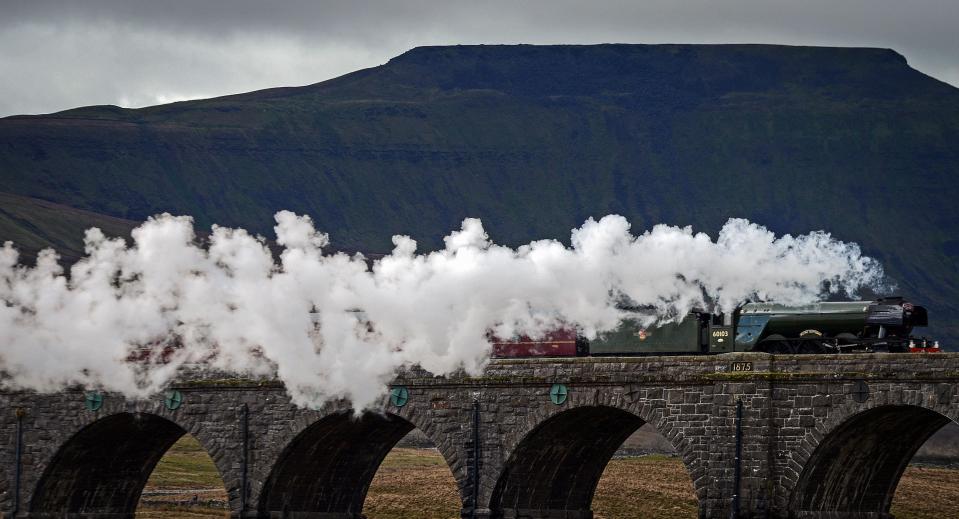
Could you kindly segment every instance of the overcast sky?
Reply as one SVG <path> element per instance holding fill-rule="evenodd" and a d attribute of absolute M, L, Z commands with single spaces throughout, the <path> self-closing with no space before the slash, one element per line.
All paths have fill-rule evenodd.
<path fill-rule="evenodd" d="M 492 43 L 773 43 L 799 45 L 885 47 L 903 53 L 913 67 L 941 80 L 959 86 L 959 0 L 705 0 L 565 1 L 437 1 L 399 0 L 391 2 L 351 1 L 187 0 L 175 2 L 124 0 L 78 1 L 0 0 L 0 116 L 24 113 L 44 113 L 82 105 L 107 104 L 134 107 L 283 86 L 310 84 L 381 63 L 415 46 Z"/>

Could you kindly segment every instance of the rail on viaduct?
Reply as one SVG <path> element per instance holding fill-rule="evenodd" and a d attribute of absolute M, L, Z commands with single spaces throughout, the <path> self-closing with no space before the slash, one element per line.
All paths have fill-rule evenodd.
<path fill-rule="evenodd" d="M 595 485 L 616 448 L 637 428 L 648 422 L 670 441 L 682 458 L 698 497 L 701 518 L 727 518 L 738 501 L 739 517 L 808 518 L 888 518 L 890 503 L 905 466 L 927 438 L 950 420 L 959 420 L 959 354 L 812 356 L 738 354 L 704 357 L 590 358 L 567 360 L 494 361 L 482 376 L 435 377 L 411 370 L 394 381 L 379 410 L 355 416 L 344 403 L 331 403 L 318 410 L 295 407 L 278 383 L 232 379 L 183 380 L 153 399 L 136 400 L 75 390 L 52 394 L 0 392 L 0 514 L 5 518 L 132 518 L 144 483 L 161 455 L 186 431 L 195 436 L 217 465 L 228 492 L 232 518 L 359 519 L 370 482 L 385 454 L 409 431 L 418 427 L 435 443 L 459 485 L 463 517 L 588 519 Z"/>

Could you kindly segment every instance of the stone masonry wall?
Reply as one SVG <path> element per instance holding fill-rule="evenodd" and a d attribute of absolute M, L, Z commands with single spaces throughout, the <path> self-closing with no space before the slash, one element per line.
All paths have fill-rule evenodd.
<path fill-rule="evenodd" d="M 296 408 L 277 382 L 230 379 L 182 380 L 174 385 L 184 400 L 177 410 L 168 410 L 161 395 L 142 401 L 106 394 L 100 410 L 88 410 L 81 390 L 47 394 L 0 392 L 0 517 L 20 517 L 133 517 L 123 503 L 136 502 L 139 484 L 97 483 L 121 469 L 135 481 L 144 468 L 122 465 L 109 454 L 119 452 L 143 465 L 155 462 L 165 438 L 152 440 L 147 428 L 175 437 L 185 431 L 193 434 L 210 454 L 223 478 L 234 517 L 360 518 L 363 496 L 382 456 L 407 428 L 420 428 L 443 454 L 458 484 L 465 516 L 590 518 L 589 503 L 595 482 L 618 443 L 643 423 L 650 423 L 671 443 L 689 471 L 704 518 L 728 517 L 734 494 L 737 402 L 742 402 L 742 448 L 739 502 L 741 517 L 883 517 L 888 512 L 889 484 L 894 488 L 902 468 L 925 438 L 941 425 L 959 419 L 959 354 L 812 356 L 771 356 L 762 353 L 697 357 L 600 358 L 493 361 L 482 376 L 435 377 L 415 369 L 398 376 L 392 387 L 407 389 L 408 401 L 397 407 L 385 394 L 378 411 L 357 422 L 345 402 L 333 402 L 318 410 Z M 16 499 L 16 410 L 22 411 L 19 495 Z M 316 484 L 305 486 L 273 475 L 313 470 Z M 479 418 L 479 466 L 474 468 L 473 422 L 475 401 Z M 555 404 L 549 393 L 554 384 L 564 384 L 566 400 Z M 325 438 L 338 443 L 326 450 L 302 438 Z M 750 372 L 734 371 L 736 362 L 750 362 Z M 855 464 L 855 476 L 842 472 L 841 464 Z M 320 496 L 325 488 L 338 495 Z M 299 459 L 322 459 L 311 465 Z"/>

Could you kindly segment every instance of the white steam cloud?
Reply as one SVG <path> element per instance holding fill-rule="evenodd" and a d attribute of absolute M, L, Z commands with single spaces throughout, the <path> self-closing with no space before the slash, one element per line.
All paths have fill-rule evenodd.
<path fill-rule="evenodd" d="M 87 257 L 73 265 L 68 277 L 58 265 L 54 251 L 42 252 L 35 267 L 18 266 L 18 253 L 8 241 L 0 252 L 0 385 L 51 392 L 76 383 L 141 397 L 161 390 L 183 365 L 202 362 L 217 370 L 256 375 L 278 375 L 298 405 L 315 405 L 332 398 L 347 398 L 359 409 L 374 403 L 399 367 L 417 364 L 436 374 L 481 371 L 489 356 L 488 335 L 538 334 L 563 324 L 576 326 L 589 336 L 615 327 L 628 313 L 618 303 L 649 307 L 648 320 L 681 319 L 693 306 L 729 310 L 746 299 L 801 303 L 813 301 L 828 292 L 849 294 L 882 281 L 882 269 L 854 244 L 843 243 L 822 232 L 777 238 L 765 228 L 741 219 L 729 219 L 716 240 L 687 228 L 660 225 L 635 237 L 623 216 L 607 216 L 572 231 L 571 248 L 552 240 L 536 241 L 516 249 L 492 244 L 478 219 L 465 219 L 460 230 L 447 235 L 443 250 L 417 255 L 415 240 L 396 235 L 393 253 L 369 265 L 361 256 L 322 252 L 329 238 L 315 230 L 310 218 L 280 211 L 276 216 L 277 242 L 284 248 L 278 265 L 263 240 L 240 229 L 215 227 L 206 247 L 196 244 L 191 217 L 157 216 L 133 231 L 133 246 L 91 228 L 86 235 Z"/>

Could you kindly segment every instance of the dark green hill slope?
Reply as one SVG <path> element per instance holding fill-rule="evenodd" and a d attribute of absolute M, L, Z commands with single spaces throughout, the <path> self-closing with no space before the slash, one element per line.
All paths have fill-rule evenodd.
<path fill-rule="evenodd" d="M 832 231 L 840 239 L 860 242 L 868 253 L 880 258 L 906 295 L 931 303 L 942 332 L 959 342 L 959 212 L 953 206 L 959 196 L 959 90 L 919 73 L 891 50 L 729 45 L 605 45 L 597 46 L 480 46 L 417 48 L 377 67 L 307 87 L 274 89 L 227 97 L 131 110 L 109 107 L 88 107 L 45 116 L 0 119 L 0 189 L 136 221 L 159 211 L 193 214 L 202 226 L 214 222 L 270 233 L 273 211 L 284 208 L 311 214 L 338 246 L 383 251 L 393 233 L 408 233 L 430 247 L 465 216 L 481 216 L 495 240 L 512 244 L 543 236 L 564 237 L 587 217 L 620 212 L 641 229 L 658 222 L 689 225 L 714 233 L 729 216 L 746 217 L 780 232 Z"/>
<path fill-rule="evenodd" d="M 139 222 L 112 217 L 74 208 L 64 205 L 6 193 L 0 193 L 0 242 L 13 241 L 20 253 L 21 263 L 34 264 L 37 252 L 42 249 L 51 248 L 55 249 L 59 255 L 63 264 L 72 264 L 84 255 L 84 230 L 94 227 L 100 228 L 107 236 L 121 236 L 128 239 L 131 231 Z"/>

